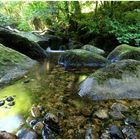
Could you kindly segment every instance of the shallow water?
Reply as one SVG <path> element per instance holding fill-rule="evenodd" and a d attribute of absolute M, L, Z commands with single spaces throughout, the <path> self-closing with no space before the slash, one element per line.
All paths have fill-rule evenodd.
<path fill-rule="evenodd" d="M 59 117 L 59 124 L 62 130 L 58 138 L 85 138 L 85 130 L 88 128 L 93 128 L 94 138 L 99 138 L 105 127 L 110 126 L 108 125 L 115 124 L 121 126 L 123 123 L 123 121 L 115 121 L 109 117 L 109 118 L 105 120 L 97 117 L 93 114 L 100 109 L 105 109 L 109 110 L 111 105 L 115 102 L 124 104 L 129 107 L 132 106 L 126 114 L 126 117 L 130 116 L 134 116 L 139 122 L 140 120 L 140 112 L 137 112 L 138 109 L 140 109 L 140 101 L 117 100 L 99 101 L 94 102 L 85 97 L 85 98 L 80 97 L 78 94 L 79 83 L 85 79 L 92 71 L 88 72 L 84 71 L 85 72 L 68 72 L 59 66 L 48 62 L 44 62 L 44 63 L 37 65 L 26 75 L 21 80 L 17 81 L 11 85 L 4 88 L 0 90 L 0 99 L 4 99 L 9 96 L 14 96 L 15 106 L 8 106 L 7 100 L 4 105 L 0 107 L 0 130 L 4 130 L 10 132 L 16 133 L 18 129 L 25 125 L 24 124 L 27 118 L 31 113 L 31 107 L 33 104 L 38 105 L 43 105 L 47 111 L 52 113 Z M 140 128 L 137 129 L 139 138 Z"/>

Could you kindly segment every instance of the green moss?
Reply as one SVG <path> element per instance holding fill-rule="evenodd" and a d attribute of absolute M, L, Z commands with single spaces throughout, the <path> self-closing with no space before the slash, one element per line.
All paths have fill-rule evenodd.
<path fill-rule="evenodd" d="M 140 60 L 140 48 L 138 47 L 133 47 L 125 44 L 121 44 L 123 45 L 120 45 L 113 50 L 108 56 L 107 59 L 112 61 L 113 59 L 117 60 L 128 59 Z"/>
<path fill-rule="evenodd" d="M 82 67 L 80 66 L 84 67 L 86 66 L 89 67 L 93 67 L 105 65 L 106 61 L 106 59 L 102 56 L 88 51 L 81 49 L 76 49 L 67 51 L 65 53 L 64 52 L 60 58 L 60 64 L 63 63 L 68 64 L 69 66 L 78 67 Z"/>
<path fill-rule="evenodd" d="M 19 53 L 18 52 L 6 47 L 1 44 L 0 45 L 0 55 L 1 53 L 0 58 L 0 62 L 2 63 L 6 62 L 4 63 L 9 63 L 7 62 L 12 63 L 18 63 L 22 62 L 22 61 L 27 59 L 27 56 L 24 55 Z"/>
<path fill-rule="evenodd" d="M 132 74 L 131 73 L 135 74 L 137 71 L 137 70 L 140 66 L 140 62 L 135 60 L 132 60 L 128 59 L 130 60 L 122 60 L 118 62 L 111 64 L 107 66 L 106 67 L 99 70 L 90 76 L 93 77 L 100 83 L 100 84 L 111 78 L 114 78 L 119 79 L 123 76 L 121 75 L 125 72 L 128 73 Z"/>

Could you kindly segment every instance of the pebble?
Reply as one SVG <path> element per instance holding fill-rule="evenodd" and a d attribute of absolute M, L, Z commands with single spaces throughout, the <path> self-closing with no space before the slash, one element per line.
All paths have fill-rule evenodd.
<path fill-rule="evenodd" d="M 23 128 L 19 130 L 16 134 L 17 138 L 20 139 L 37 139 L 37 134 L 33 131 L 29 129 L 25 128 Z"/>
<path fill-rule="evenodd" d="M 47 124 L 45 124 L 44 128 L 42 130 L 42 135 L 43 139 L 56 139 L 56 134 L 49 128 Z"/>
<path fill-rule="evenodd" d="M 6 98 L 6 101 L 10 102 L 14 100 L 15 99 L 11 96 L 10 96 Z"/>
<path fill-rule="evenodd" d="M 46 123 L 50 121 L 54 121 L 52 122 L 58 123 L 58 117 L 55 115 L 51 113 L 46 113 L 45 117 L 44 115 L 44 120 Z"/>
<path fill-rule="evenodd" d="M 122 129 L 122 131 L 125 135 L 127 139 L 137 139 L 137 134 L 135 128 L 132 126 L 124 126 Z"/>
<path fill-rule="evenodd" d="M 43 130 L 44 124 L 42 122 L 38 122 L 33 126 L 33 129 L 37 134 L 41 134 L 42 132 L 42 128 Z"/>
<path fill-rule="evenodd" d="M 125 138 L 121 130 L 118 126 L 114 125 L 113 124 L 110 128 L 110 132 L 109 130 L 111 138 L 114 139 L 124 139 Z"/>
<path fill-rule="evenodd" d="M 29 83 L 31 81 L 28 79 L 23 82 L 25 83 Z"/>
<path fill-rule="evenodd" d="M 95 112 L 95 114 L 98 118 L 103 119 L 107 119 L 109 117 L 108 114 L 108 110 L 106 109 L 99 109 L 99 110 Z"/>
<path fill-rule="evenodd" d="M 129 108 L 126 106 L 122 104 L 118 103 L 114 103 L 111 107 L 111 109 L 115 111 L 116 110 L 120 112 L 124 112 L 128 111 Z"/>
<path fill-rule="evenodd" d="M 117 111 L 113 110 L 115 111 L 110 111 L 109 114 L 110 115 L 112 119 L 116 120 L 120 120 L 124 118 L 125 116 L 120 112 L 116 110 Z"/>
<path fill-rule="evenodd" d="M 13 134 L 9 133 L 5 131 L 0 131 L 0 139 L 16 139 L 16 136 Z"/>
<path fill-rule="evenodd" d="M 138 124 L 138 122 L 133 118 L 126 118 L 124 121 L 125 124 L 128 125 L 137 126 Z"/>
<path fill-rule="evenodd" d="M 15 102 L 13 101 L 11 101 L 7 104 L 10 106 L 14 106 L 15 104 Z"/>
<path fill-rule="evenodd" d="M 102 133 L 100 138 L 103 139 L 111 139 L 110 134 L 108 130 L 106 130 L 104 131 L 106 132 Z"/>
<path fill-rule="evenodd" d="M 32 116 L 36 118 L 37 118 L 41 116 L 41 113 L 38 107 L 34 106 L 32 106 L 31 111 Z"/>
<path fill-rule="evenodd" d="M 0 100 L 0 106 L 3 106 L 5 104 L 5 100 Z"/>
<path fill-rule="evenodd" d="M 38 121 L 34 119 L 30 121 L 29 125 L 32 127 L 36 124 L 37 124 Z"/>
<path fill-rule="evenodd" d="M 91 128 L 87 128 L 85 132 L 85 139 L 94 139 L 93 132 L 92 133 L 93 129 Z"/>

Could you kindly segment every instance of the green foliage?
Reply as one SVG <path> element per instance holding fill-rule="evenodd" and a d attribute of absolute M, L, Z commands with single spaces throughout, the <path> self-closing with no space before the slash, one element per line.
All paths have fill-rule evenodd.
<path fill-rule="evenodd" d="M 112 34 L 116 36 L 117 40 L 121 43 L 126 43 L 132 45 L 140 46 L 140 11 L 139 6 L 140 8 L 140 2 L 136 1 L 99 1 L 101 2 L 95 1 L 88 1 L 84 2 L 80 1 L 43 1 L 45 2 L 39 1 L 10 1 L 8 2 L 0 2 L 1 9 L 0 10 L 1 14 L 0 15 L 0 24 L 5 26 L 6 25 L 11 25 L 15 24 L 19 30 L 29 31 L 30 30 L 43 30 L 49 28 L 56 30 L 58 35 L 67 35 L 76 38 L 76 36 L 79 36 L 82 31 L 89 31 L 94 32 L 100 34 Z M 85 8 L 89 8 L 90 12 L 86 13 L 82 13 L 82 10 L 86 11 Z"/>

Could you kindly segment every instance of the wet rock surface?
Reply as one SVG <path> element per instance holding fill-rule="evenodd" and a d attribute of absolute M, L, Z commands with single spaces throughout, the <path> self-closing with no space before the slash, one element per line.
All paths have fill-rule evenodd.
<path fill-rule="evenodd" d="M 65 67 L 65 69 L 79 68 L 82 67 L 90 67 L 97 68 L 105 66 L 107 61 L 106 60 L 104 57 L 99 55 L 85 50 L 79 49 L 73 49 L 75 50 L 70 50 L 66 51 L 61 55 L 58 63 L 63 66 Z"/>
<path fill-rule="evenodd" d="M 19 78 L 23 77 L 23 75 L 29 71 L 29 70 L 36 62 L 31 59 L 28 57 L 16 51 L 6 47 L 1 44 L 0 45 L 0 54 L 1 52 L 0 61 L 0 87 L 4 86 L 4 85 L 9 83 L 15 80 L 15 79 L 19 79 Z"/>
<path fill-rule="evenodd" d="M 17 137 L 13 134 L 9 133 L 5 131 L 0 131 L 0 139 L 16 139 Z"/>
<path fill-rule="evenodd" d="M 19 130 L 16 135 L 18 139 L 37 139 L 37 134 L 33 131 L 29 129 L 25 128 L 24 128 L 20 130 Z"/>
<path fill-rule="evenodd" d="M 140 90 L 139 85 L 140 80 L 140 76 L 139 71 L 140 63 L 139 61 L 128 59 L 130 60 L 123 60 L 109 65 L 104 68 L 98 70 L 93 74 L 91 75 L 82 82 L 79 89 L 79 95 L 82 96 L 88 96 L 93 100 L 98 100 L 117 99 L 140 99 L 140 93 L 139 95 Z"/>
<path fill-rule="evenodd" d="M 126 44 L 123 44 L 118 46 L 108 55 L 107 59 L 111 62 L 114 62 L 125 59 L 129 59 L 140 60 L 140 48 L 138 47 L 133 47 Z"/>
<path fill-rule="evenodd" d="M 104 54 L 105 53 L 104 50 L 98 48 L 92 45 L 87 44 L 87 45 L 82 46 L 82 49 L 92 52 L 98 54 Z"/>
<path fill-rule="evenodd" d="M 9 96 L 0 100 L 0 107 L 3 106 L 1 107 L 7 108 L 11 107 L 15 105 L 15 99 L 14 94 L 13 96 Z"/>

